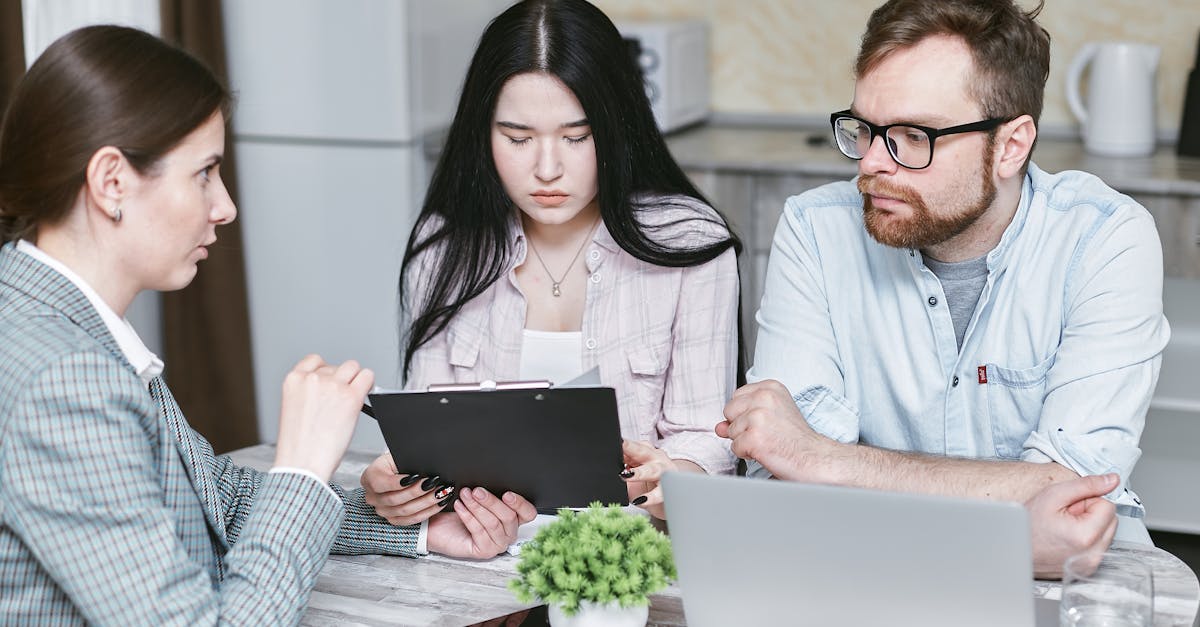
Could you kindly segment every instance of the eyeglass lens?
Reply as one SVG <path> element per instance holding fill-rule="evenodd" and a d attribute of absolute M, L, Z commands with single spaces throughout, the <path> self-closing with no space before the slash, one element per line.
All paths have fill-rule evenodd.
<path fill-rule="evenodd" d="M 930 163 L 932 151 L 930 137 L 926 132 L 918 128 L 907 126 L 894 126 L 887 128 L 884 138 L 888 152 L 900 165 L 911 168 L 923 168 Z M 835 136 L 839 149 L 848 157 L 861 160 L 869 150 L 874 137 L 870 127 L 860 120 L 846 117 L 837 119 L 835 126 Z"/>

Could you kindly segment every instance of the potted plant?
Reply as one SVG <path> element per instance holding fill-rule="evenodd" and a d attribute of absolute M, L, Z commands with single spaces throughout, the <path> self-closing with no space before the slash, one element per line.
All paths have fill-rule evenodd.
<path fill-rule="evenodd" d="M 522 602 L 531 602 L 536 598 L 549 604 L 550 623 L 556 627 L 591 624 L 644 626 L 648 616 L 649 595 L 667 586 L 676 576 L 669 539 L 653 528 L 646 517 L 628 513 L 614 505 L 606 507 L 594 503 L 584 511 L 560 510 L 556 521 L 542 528 L 531 541 L 522 546 L 517 567 L 518 576 L 508 586 Z"/>

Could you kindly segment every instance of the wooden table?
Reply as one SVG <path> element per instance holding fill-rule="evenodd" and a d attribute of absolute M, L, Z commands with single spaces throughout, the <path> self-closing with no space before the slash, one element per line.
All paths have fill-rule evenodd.
<path fill-rule="evenodd" d="M 515 572 L 516 558 L 506 555 L 483 561 L 460 560 L 433 555 L 418 559 L 388 556 L 351 556 L 331 555 L 320 575 L 301 624 L 313 626 L 342 625 L 415 625 L 465 626 L 531 606 L 517 601 L 506 587 Z M 1200 607 L 1200 582 L 1187 565 L 1170 553 L 1154 547 L 1116 542 L 1111 550 L 1132 554 L 1152 565 L 1154 571 L 1155 627 L 1191 627 Z M 649 626 L 685 626 L 679 587 L 673 585 L 651 598 Z M 359 487 L 358 476 L 378 453 L 349 451 L 332 480 L 347 488 Z M 274 459 L 274 446 L 260 445 L 235 451 L 229 455 L 238 464 L 266 470 Z M 1061 598 L 1060 582 L 1032 581 L 1033 596 L 1054 599 Z"/>

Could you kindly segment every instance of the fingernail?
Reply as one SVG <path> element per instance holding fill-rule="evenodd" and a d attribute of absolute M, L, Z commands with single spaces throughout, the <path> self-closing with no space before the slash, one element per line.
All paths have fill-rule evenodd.
<path fill-rule="evenodd" d="M 511 492 L 506 492 L 502 497 L 503 501 L 510 504 L 515 502 L 516 498 L 515 494 Z"/>
<path fill-rule="evenodd" d="M 647 496 L 643 495 L 633 500 L 631 504 L 635 506 L 640 506 L 648 500 Z"/>
<path fill-rule="evenodd" d="M 445 507 L 448 502 L 450 502 L 451 498 L 447 497 L 447 498 L 441 500 L 437 502 L 437 506 L 443 508 Z"/>
<path fill-rule="evenodd" d="M 634 475 L 634 471 L 630 468 L 627 465 L 619 474 L 622 478 L 626 479 L 630 478 Z"/>
<path fill-rule="evenodd" d="M 400 487 L 407 487 L 421 478 L 421 474 L 413 474 L 406 476 L 400 480 Z"/>
<path fill-rule="evenodd" d="M 423 482 L 422 481 L 421 488 L 422 490 L 427 491 L 433 488 L 437 481 L 440 477 L 435 475 L 430 477 Z"/>
<path fill-rule="evenodd" d="M 443 499 L 453 492 L 455 488 L 454 486 L 445 486 L 435 492 L 434 497 L 439 500 Z"/>

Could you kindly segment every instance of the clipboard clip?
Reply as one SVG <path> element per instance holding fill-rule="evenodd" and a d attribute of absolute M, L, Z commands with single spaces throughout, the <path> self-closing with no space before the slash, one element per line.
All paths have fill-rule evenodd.
<path fill-rule="evenodd" d="M 552 386 L 550 380 L 532 380 L 499 382 L 492 380 L 485 380 L 477 383 L 460 383 L 432 384 L 427 387 L 428 392 L 484 391 L 541 389 L 548 389 Z"/>

